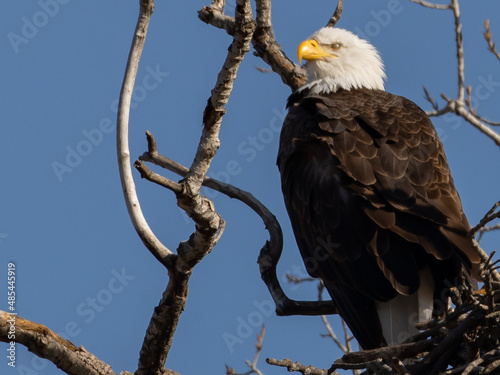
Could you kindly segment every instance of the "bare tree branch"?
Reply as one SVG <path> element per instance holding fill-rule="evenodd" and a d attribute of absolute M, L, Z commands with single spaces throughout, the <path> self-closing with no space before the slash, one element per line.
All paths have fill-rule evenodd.
<path fill-rule="evenodd" d="M 263 325 L 261 331 L 257 337 L 257 342 L 255 343 L 256 351 L 253 361 L 251 362 L 247 360 L 245 361 L 246 365 L 251 369 L 244 373 L 238 373 L 232 368 L 226 365 L 226 375 L 249 375 L 254 373 L 258 375 L 263 375 L 262 371 L 258 370 L 257 364 L 259 357 L 263 347 L 263 343 L 265 331 L 265 327 Z"/>
<path fill-rule="evenodd" d="M 252 39 L 252 43 L 256 51 L 255 54 L 262 58 L 271 68 L 275 72 L 281 77 L 282 81 L 294 91 L 305 83 L 306 79 L 304 71 L 297 65 L 288 58 L 274 38 L 270 21 L 270 7 L 265 3 L 270 1 L 266 0 L 263 3 L 261 0 L 257 6 L 259 9 L 258 13 L 257 26 Z M 203 22 L 225 30 L 228 34 L 233 35 L 235 30 L 234 23 L 234 19 L 211 7 L 205 7 L 197 13 L 199 17 Z"/>
<path fill-rule="evenodd" d="M 335 333 L 328 320 L 327 319 L 326 315 L 321 315 L 321 318 L 327 330 L 328 334 L 323 335 L 323 336 L 332 338 L 334 342 L 342 352 L 347 353 L 351 351 L 347 348 L 347 343 L 345 344 L 340 341 Z"/>
<path fill-rule="evenodd" d="M 144 45 L 150 18 L 154 8 L 154 0 L 141 0 L 139 15 L 128 60 L 119 100 L 117 122 L 117 149 L 120 177 L 126 205 L 133 225 L 140 238 L 146 247 L 155 257 L 161 263 L 166 266 L 170 264 L 174 255 L 155 235 L 149 226 L 142 212 L 138 198 L 132 173 L 128 140 L 128 135 L 129 119 L 131 99 L 140 59 Z"/>
<path fill-rule="evenodd" d="M 226 105 L 231 94 L 236 74 L 245 54 L 250 50 L 250 42 L 255 26 L 251 13 L 250 0 L 237 0 L 234 38 L 229 48 L 228 53 L 204 112 L 203 117 L 204 126 L 195 157 L 183 180 L 178 184 L 171 182 L 167 179 L 150 172 L 140 160 L 136 164 L 143 176 L 174 191 L 179 205 L 195 223 L 196 230 L 187 241 L 181 242 L 177 250 L 177 257 L 173 266 L 169 267 L 169 281 L 160 303 L 155 309 L 146 333 L 142 348 L 136 375 L 157 374 L 165 374 L 164 368 L 180 315 L 184 308 L 188 291 L 188 283 L 193 267 L 211 251 L 223 232 L 225 223 L 214 209 L 212 202 L 200 194 L 201 187 L 220 142 L 218 136 Z M 156 145 L 152 137 L 148 136 L 150 151 L 155 151 Z M 217 1 L 217 8 L 223 7 L 223 3 Z"/>
<path fill-rule="evenodd" d="M 279 360 L 271 358 L 266 358 L 266 362 L 271 365 L 283 367 L 286 367 L 289 372 L 295 371 L 301 373 L 305 375 L 339 375 L 338 373 L 334 372 L 327 371 L 329 370 L 316 368 L 315 366 L 306 366 L 298 362 L 293 362 L 287 358 L 283 360 Z"/>
<path fill-rule="evenodd" d="M 487 41 L 490 52 L 494 54 L 499 61 L 500 61 L 500 53 L 496 48 L 496 43 L 493 41 L 492 36 L 490 29 L 489 19 L 486 19 L 484 23 L 485 30 L 484 34 L 483 34 L 486 41 Z"/>
<path fill-rule="evenodd" d="M 446 10 L 451 8 L 451 5 L 444 5 L 431 3 L 427 1 L 423 0 L 409 0 L 412 2 L 429 8 L 442 10 Z"/>
<path fill-rule="evenodd" d="M 274 38 L 274 33 L 272 28 L 271 11 L 271 0 L 256 0 L 256 22 L 257 28 L 266 29 L 269 33 L 272 38 Z"/>
<path fill-rule="evenodd" d="M 500 230 L 500 224 L 495 224 L 497 225 L 487 226 L 486 226 L 482 228 L 479 230 L 479 234 L 477 240 L 479 242 L 480 242 L 484 234 L 487 232 L 498 230 Z"/>
<path fill-rule="evenodd" d="M 144 178 L 149 181 L 157 184 L 172 191 L 177 194 L 182 194 L 182 187 L 181 185 L 170 180 L 160 175 L 153 172 L 145 166 L 143 162 L 138 160 L 134 163 L 134 167 L 140 172 L 142 178 Z"/>
<path fill-rule="evenodd" d="M 44 325 L 32 322 L 16 315 L 10 314 L 4 311 L 0 311 L 0 341 L 8 343 L 14 342 L 25 346 L 32 352 L 41 358 L 47 359 L 54 363 L 60 369 L 70 375 L 117 375 L 110 366 L 87 351 L 82 347 L 78 348 L 72 343 L 56 334 Z M 15 339 L 9 337 L 13 332 Z"/>
<path fill-rule="evenodd" d="M 458 93 L 457 102 L 464 103 L 465 95 L 465 84 L 464 61 L 463 39 L 462 32 L 462 25 L 460 21 L 460 10 L 458 0 L 451 0 L 451 9 L 453 10 L 455 25 L 455 36 L 457 59 L 458 65 L 457 69 L 458 77 Z"/>
<path fill-rule="evenodd" d="M 465 101 L 467 106 L 468 111 L 479 121 L 493 126 L 500 126 L 500 122 L 494 122 L 487 119 L 478 115 L 477 113 L 477 109 L 473 108 L 472 106 L 472 102 L 471 98 L 472 98 L 471 92 L 472 90 L 471 86 L 467 86 L 467 96 Z"/>
<path fill-rule="evenodd" d="M 349 337 L 348 330 L 344 320 L 342 318 L 341 320 L 343 328 L 344 336 L 344 340 L 345 344 L 338 338 L 330 324 L 326 315 L 321 315 L 322 321 L 328 333 L 329 334 L 322 334 L 323 337 L 330 337 L 334 342 L 337 346 L 343 353 L 347 353 L 351 352 L 351 347 L 350 342 L 354 337 Z M 323 293 L 325 289 L 324 283 L 320 280 L 318 284 L 318 300 L 321 301 L 323 300 Z M 305 282 L 305 279 L 300 280 Z"/>
<path fill-rule="evenodd" d="M 476 234 L 478 232 L 489 223 L 494 220 L 498 218 L 500 218 L 500 211 L 496 213 L 496 211 L 500 206 L 500 201 L 497 201 L 492 207 L 485 215 L 475 227 L 470 230 L 469 235 L 470 237 L 474 237 Z"/>
<path fill-rule="evenodd" d="M 225 15 L 222 8 L 211 6 L 205 6 L 198 12 L 198 16 L 200 20 L 217 28 L 225 30 L 229 35 L 233 36 L 235 32 L 234 28 L 235 28 L 234 18 L 230 16 Z"/>
<path fill-rule="evenodd" d="M 447 103 L 451 106 L 449 107 L 454 109 L 453 112 L 460 116 L 489 138 L 494 141 L 495 144 L 500 147 L 500 134 L 491 129 L 488 125 L 483 122 L 475 115 L 469 112 L 463 105 L 455 101 L 451 101 Z"/>
<path fill-rule="evenodd" d="M 458 89 L 457 99 L 451 99 L 441 93 L 442 98 L 447 102 L 446 106 L 442 109 L 438 109 L 437 103 L 431 97 L 425 88 L 424 89 L 427 100 L 431 103 L 433 110 L 426 113 L 430 116 L 440 116 L 451 112 L 463 118 L 482 133 L 495 142 L 496 146 L 500 146 L 500 135 L 490 128 L 488 125 L 500 125 L 480 117 L 471 107 L 470 102 L 470 96 L 466 101 L 465 94 L 466 90 L 465 86 L 464 57 L 462 30 L 462 25 L 460 21 L 460 10 L 458 0 L 451 0 L 450 5 L 445 5 L 433 4 L 425 1 L 417 0 L 409 0 L 415 3 L 434 9 L 452 9 L 454 14 L 455 34 L 457 65 Z M 484 34 L 489 44 L 491 40 L 491 33 L 489 33 L 489 23 L 485 24 L 486 31 Z"/>
<path fill-rule="evenodd" d="M 424 85 L 423 88 L 425 95 L 426 100 L 430 103 L 434 110 L 434 111 L 438 112 L 439 111 L 439 107 L 437 102 L 433 99 L 428 91 Z"/>
<path fill-rule="evenodd" d="M 340 20 L 343 10 L 343 0 L 338 0 L 337 6 L 334 12 L 334 13 L 328 22 L 326 26 L 329 27 L 334 27 L 339 20 Z"/>
<path fill-rule="evenodd" d="M 295 301 L 288 298 L 281 287 L 276 272 L 276 267 L 282 252 L 283 246 L 283 237 L 281 228 L 275 216 L 260 202 L 250 193 L 226 183 L 205 176 L 203 181 L 203 185 L 220 192 L 231 198 L 237 199 L 246 204 L 261 217 L 270 235 L 270 239 L 262 248 L 258 259 L 258 263 L 260 268 L 261 276 L 267 286 L 276 305 L 276 311 L 278 315 L 313 315 L 336 314 L 337 310 L 332 301 Z M 156 148 L 156 143 L 151 133 L 147 131 L 148 145 L 148 152 L 144 153 L 140 158 L 141 161 L 150 162 L 167 169 L 182 176 L 187 174 L 189 169 L 159 154 Z"/>
<path fill-rule="evenodd" d="M 212 2 L 211 6 L 215 8 L 219 9 L 223 11 L 223 10 L 225 6 L 225 0 L 212 0 Z"/>

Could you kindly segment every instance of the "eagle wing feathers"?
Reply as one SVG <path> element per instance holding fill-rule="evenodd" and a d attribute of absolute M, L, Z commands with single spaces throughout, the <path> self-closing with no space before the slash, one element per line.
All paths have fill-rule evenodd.
<path fill-rule="evenodd" d="M 383 338 L 373 326 L 375 315 L 374 301 L 386 301 L 400 294 L 413 294 L 420 286 L 419 270 L 428 266 L 432 273 L 439 273 L 441 278 L 456 275 L 457 267 L 479 261 L 467 236 L 469 226 L 462 209 L 460 199 L 454 185 L 442 145 L 430 120 L 418 106 L 407 99 L 378 90 L 357 89 L 349 91 L 343 90 L 328 94 L 310 94 L 306 90 L 293 94 L 289 100 L 289 112 L 282 129 L 277 163 L 281 173 L 283 194 L 299 248 L 309 273 L 324 280 L 330 293 L 353 332 L 364 348 L 377 347 Z M 366 318 L 359 320 L 360 308 Z M 437 265 L 436 260 L 446 260 L 444 264 Z M 365 331 L 376 332 L 367 338 Z"/>

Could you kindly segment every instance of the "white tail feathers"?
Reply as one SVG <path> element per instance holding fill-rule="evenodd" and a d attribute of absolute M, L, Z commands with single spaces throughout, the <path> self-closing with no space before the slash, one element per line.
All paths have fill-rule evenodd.
<path fill-rule="evenodd" d="M 416 323 L 423 322 L 430 320 L 432 316 L 434 295 L 434 282 L 429 269 L 426 268 L 420 272 L 420 287 L 417 292 L 409 296 L 400 295 L 388 302 L 376 302 L 376 306 L 381 324 L 384 337 L 389 346 L 400 344 L 410 337 L 420 332 L 415 327 Z"/>

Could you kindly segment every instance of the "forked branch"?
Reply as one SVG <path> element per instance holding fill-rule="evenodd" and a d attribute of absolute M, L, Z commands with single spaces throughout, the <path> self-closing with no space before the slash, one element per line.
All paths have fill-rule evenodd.
<path fill-rule="evenodd" d="M 225 223 L 215 210 L 212 202 L 199 194 L 207 172 L 219 146 L 219 131 L 227 102 L 231 94 L 237 71 L 245 55 L 250 49 L 250 42 L 255 26 L 251 11 L 249 0 L 237 0 L 234 37 L 226 58 L 204 112 L 202 135 L 193 162 L 179 183 L 172 181 L 149 170 L 140 159 L 134 164 L 143 177 L 173 191 L 176 196 L 178 204 L 195 223 L 195 231 L 188 240 L 180 243 L 177 249 L 177 255 L 167 267 L 169 274 L 169 281 L 160 303 L 155 309 L 149 324 L 140 354 L 139 365 L 135 375 L 150 374 L 166 374 L 164 367 L 171 346 L 179 318 L 184 308 L 188 292 L 188 283 L 193 269 L 213 248 L 223 232 Z M 148 148 L 154 156 L 156 150 L 156 144 L 151 135 Z M 220 9 L 225 5 L 221 1 L 212 3 L 215 8 Z"/>
<path fill-rule="evenodd" d="M 446 106 L 439 110 L 437 103 L 432 98 L 424 87 L 426 98 L 431 104 L 434 110 L 426 112 L 430 116 L 441 116 L 449 113 L 453 113 L 465 120 L 493 141 L 496 145 L 500 147 L 500 135 L 491 128 L 490 125 L 500 125 L 499 123 L 488 120 L 480 116 L 471 108 L 470 101 L 470 95 L 466 98 L 466 92 L 470 93 L 470 89 L 465 88 L 465 62 L 462 32 L 462 25 L 460 19 L 460 9 L 458 0 L 451 0 L 450 4 L 440 5 L 421 0 L 409 0 L 416 3 L 432 9 L 452 10 L 454 15 L 455 43 L 456 47 L 458 92 L 456 99 L 452 99 L 443 94 L 440 95 L 446 102 Z M 498 55 L 495 47 L 489 27 L 489 22 L 486 20 L 484 36 L 492 53 Z"/>
<path fill-rule="evenodd" d="M 332 301 L 295 301 L 288 298 L 284 292 L 279 282 L 276 271 L 276 267 L 282 252 L 283 246 L 283 234 L 279 223 L 274 215 L 259 201 L 250 193 L 234 186 L 206 176 L 203 181 L 203 185 L 219 192 L 231 198 L 239 200 L 249 207 L 261 217 L 270 237 L 261 250 L 258 261 L 262 278 L 267 286 L 276 305 L 276 311 L 278 315 L 313 315 L 334 314 L 338 312 Z M 142 155 L 136 165 L 141 171 L 141 173 L 149 173 L 147 167 L 145 167 L 144 162 L 149 162 L 169 170 L 183 177 L 188 173 L 188 168 L 158 153 L 153 135 L 147 131 L 148 147 L 148 151 Z M 162 184 L 159 180 L 157 183 Z"/>

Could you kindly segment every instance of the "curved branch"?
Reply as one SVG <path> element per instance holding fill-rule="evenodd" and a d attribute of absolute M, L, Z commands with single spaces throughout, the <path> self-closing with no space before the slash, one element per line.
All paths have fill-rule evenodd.
<path fill-rule="evenodd" d="M 270 240 L 266 242 L 259 254 L 258 262 L 262 278 L 268 288 L 273 299 L 276 305 L 276 313 L 281 316 L 290 315 L 315 315 L 336 314 L 337 310 L 332 301 L 295 301 L 288 298 L 281 287 L 276 272 L 277 265 L 282 252 L 283 244 L 283 234 L 279 223 L 274 215 L 259 201 L 250 193 L 226 183 L 205 176 L 202 185 L 211 188 L 224 194 L 231 198 L 239 200 L 248 206 L 253 210 L 261 217 L 270 236 Z M 186 176 L 189 170 L 180 164 L 158 153 L 156 147 L 156 143 L 152 134 L 147 131 L 148 147 L 148 152 L 144 153 L 139 159 L 142 161 L 149 162 L 169 170 L 181 176 Z"/>
<path fill-rule="evenodd" d="M 225 223 L 215 210 L 211 201 L 200 195 L 201 186 L 220 143 L 218 136 L 226 104 L 231 94 L 237 71 L 246 53 L 250 48 L 250 41 L 255 25 L 252 17 L 249 0 L 237 0 L 235 34 L 225 61 L 203 115 L 204 128 L 191 168 L 186 172 L 185 177 L 178 185 L 160 176 L 148 172 L 143 164 L 137 163 L 142 175 L 175 191 L 178 204 L 195 223 L 196 229 L 189 239 L 180 243 L 172 267 L 168 267 L 169 281 L 159 305 L 155 309 L 146 332 L 141 350 L 138 368 L 136 375 L 165 374 L 164 367 L 173 341 L 173 337 L 181 314 L 185 306 L 188 292 L 188 283 L 194 266 L 210 253 L 222 234 Z M 152 137 L 148 137 L 149 141 L 148 150 L 155 152 L 156 146 Z M 217 6 L 222 6 L 224 2 L 216 2 Z"/>
<path fill-rule="evenodd" d="M 42 324 L 35 323 L 4 311 L 0 311 L 0 341 L 15 345 L 19 343 L 27 347 L 32 352 L 41 358 L 48 359 L 64 372 L 71 375 L 116 375 L 111 366 L 97 358 L 82 347 L 78 348 L 68 340 L 64 339 Z M 11 338 L 13 333 L 16 338 Z"/>
<path fill-rule="evenodd" d="M 154 0 L 141 0 L 139 16 L 136 27 L 131 48 L 129 54 L 124 78 L 120 94 L 119 100 L 117 120 L 117 149 L 118 163 L 122 188 L 128 212 L 133 225 L 140 238 L 146 247 L 155 257 L 161 263 L 167 267 L 171 265 L 175 256 L 155 235 L 149 226 L 144 216 L 138 199 L 132 172 L 128 139 L 129 118 L 131 99 L 140 59 L 144 45 L 150 18 L 152 14 L 154 6 Z"/>

